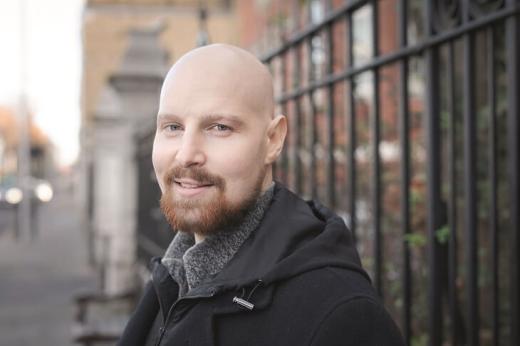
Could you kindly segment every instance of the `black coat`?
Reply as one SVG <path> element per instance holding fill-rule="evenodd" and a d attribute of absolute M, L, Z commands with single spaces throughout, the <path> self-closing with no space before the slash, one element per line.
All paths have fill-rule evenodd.
<path fill-rule="evenodd" d="M 147 284 L 144 293 L 119 342 L 121 346 L 139 345 L 198 346 L 217 345 L 221 346 L 322 345 L 405 345 L 396 326 L 380 303 L 366 273 L 362 268 L 349 231 L 341 218 L 317 203 L 304 201 L 277 183 L 273 200 L 260 225 L 244 243 L 232 259 L 212 281 L 189 292 L 187 296 L 177 301 L 178 287 L 158 258 L 153 261 L 152 281 Z"/>

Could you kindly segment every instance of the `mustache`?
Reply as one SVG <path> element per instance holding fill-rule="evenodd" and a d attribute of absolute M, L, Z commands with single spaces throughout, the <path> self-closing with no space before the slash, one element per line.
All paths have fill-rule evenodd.
<path fill-rule="evenodd" d="M 219 188 L 224 188 L 225 184 L 224 179 L 219 176 L 212 174 L 205 169 L 200 167 L 193 167 L 189 168 L 176 166 L 167 172 L 165 176 L 165 181 L 167 185 L 173 184 L 176 180 L 184 178 L 189 178 L 206 185 L 213 185 Z"/>

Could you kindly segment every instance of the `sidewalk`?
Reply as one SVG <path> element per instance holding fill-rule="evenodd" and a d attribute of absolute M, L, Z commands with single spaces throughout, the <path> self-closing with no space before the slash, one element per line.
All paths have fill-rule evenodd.
<path fill-rule="evenodd" d="M 79 222 L 71 194 L 63 192 L 58 194 L 52 202 L 41 208 L 39 237 L 31 241 L 26 234 L 20 241 L 14 240 L 11 232 L 0 232 L 0 346 L 24 346 L 29 345 L 54 346 L 71 345 L 70 328 L 75 313 L 73 301 L 73 296 L 79 292 L 94 290 L 96 282 L 94 274 L 87 266 L 86 243 L 79 227 Z"/>

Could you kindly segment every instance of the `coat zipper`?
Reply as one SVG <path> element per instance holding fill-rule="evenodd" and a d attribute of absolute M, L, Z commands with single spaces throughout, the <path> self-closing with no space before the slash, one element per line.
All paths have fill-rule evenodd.
<path fill-rule="evenodd" d="M 212 297 L 215 293 L 215 291 L 211 291 L 210 294 L 194 296 L 186 297 L 179 299 L 173 304 L 172 305 L 169 310 L 165 321 L 163 325 L 159 330 L 160 332 L 159 337 L 155 345 L 156 346 L 160 346 L 161 343 L 164 336 L 166 332 L 168 323 L 173 312 L 178 303 L 184 300 L 197 299 L 204 298 L 208 298 Z"/>

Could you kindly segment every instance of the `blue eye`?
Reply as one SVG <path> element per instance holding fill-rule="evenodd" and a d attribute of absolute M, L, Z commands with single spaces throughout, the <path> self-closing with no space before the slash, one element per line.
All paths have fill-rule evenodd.
<path fill-rule="evenodd" d="M 231 130 L 231 128 L 225 125 L 221 124 L 217 124 L 213 127 L 219 131 L 227 131 Z"/>
<path fill-rule="evenodd" d="M 214 123 L 216 124 L 213 124 L 207 128 L 207 131 L 213 135 L 221 137 L 223 136 L 227 136 L 232 134 L 233 130 L 232 128 L 226 125 L 222 124 Z"/>
<path fill-rule="evenodd" d="M 171 132 L 172 132 L 176 131 L 181 130 L 181 126 L 177 124 L 169 124 L 165 126 L 165 129 Z"/>

